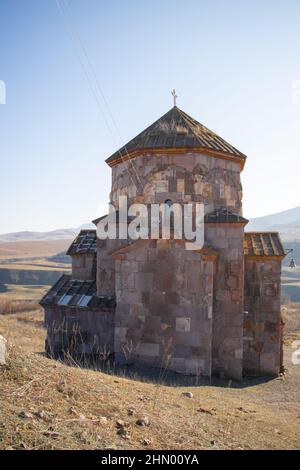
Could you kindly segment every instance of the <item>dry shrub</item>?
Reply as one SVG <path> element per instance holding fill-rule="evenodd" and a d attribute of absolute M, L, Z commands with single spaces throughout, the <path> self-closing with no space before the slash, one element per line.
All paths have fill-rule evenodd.
<path fill-rule="evenodd" d="M 40 309 L 41 308 L 35 301 L 19 300 L 11 299 L 10 297 L 6 297 L 4 296 L 0 298 L 0 314 L 5 315 L 13 314 L 23 312 L 35 311 Z"/>

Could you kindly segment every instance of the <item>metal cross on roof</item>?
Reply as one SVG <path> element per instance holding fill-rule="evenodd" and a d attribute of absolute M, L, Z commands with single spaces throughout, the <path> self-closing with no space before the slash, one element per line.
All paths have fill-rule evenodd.
<path fill-rule="evenodd" d="M 176 106 L 176 100 L 178 97 L 177 93 L 176 95 L 176 91 L 174 88 L 171 93 L 173 97 L 174 101 L 174 106 Z"/>

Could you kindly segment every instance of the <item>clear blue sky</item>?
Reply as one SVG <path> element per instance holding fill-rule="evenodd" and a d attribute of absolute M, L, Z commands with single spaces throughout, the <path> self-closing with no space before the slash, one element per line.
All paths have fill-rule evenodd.
<path fill-rule="evenodd" d="M 300 74 L 300 0 L 277 1 L 273 0 L 246 1 L 158 0 L 68 0 L 70 9 L 60 0 L 65 12 L 66 27 L 55 0 L 0 0 L 0 79 L 6 82 L 8 103 L 0 106 L 0 233 L 21 230 L 44 230 L 81 225 L 105 212 L 110 188 L 110 169 L 103 161 L 119 147 L 172 107 L 171 89 L 175 87 L 179 95 L 178 106 L 247 154 L 248 160 L 243 175 L 245 217 L 251 217 L 276 212 L 299 205 L 300 95 L 291 85 L 299 86 Z M 78 41 L 68 35 L 71 17 L 71 34 L 80 38 L 94 67 L 106 101 L 122 135 L 121 141 L 112 125 L 114 138 L 110 133 L 81 66 L 78 54 L 90 73 Z M 111 122 L 102 96 L 98 99 L 105 111 L 106 119 Z"/>

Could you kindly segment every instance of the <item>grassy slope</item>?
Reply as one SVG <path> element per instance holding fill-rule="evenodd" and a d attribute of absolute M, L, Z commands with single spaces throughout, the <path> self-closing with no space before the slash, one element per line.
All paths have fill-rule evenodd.
<path fill-rule="evenodd" d="M 42 312 L 33 314 L 20 314 L 9 316 L 0 316 L 0 333 L 8 339 L 9 349 L 8 365 L 0 369 L 0 448 L 50 449 L 135 448 L 177 449 L 193 448 L 206 449 L 300 448 L 297 432 L 300 420 L 299 383 L 294 384 L 295 378 L 288 374 L 285 380 L 278 379 L 240 389 L 209 386 L 184 388 L 148 383 L 70 366 L 43 357 L 45 331 L 42 326 Z M 127 438 L 117 434 L 116 420 L 124 420 Z M 136 425 L 137 417 L 150 417 L 150 427 L 140 427 Z M 18 416 L 21 411 L 33 413 L 33 418 L 25 419 Z M 182 391 L 192 391 L 195 396 L 191 399 L 183 396 Z M 130 407 L 135 407 L 135 414 L 127 415 Z M 290 311 L 290 316 L 295 320 L 295 315 Z M 297 319 L 300 312 L 296 309 Z"/>

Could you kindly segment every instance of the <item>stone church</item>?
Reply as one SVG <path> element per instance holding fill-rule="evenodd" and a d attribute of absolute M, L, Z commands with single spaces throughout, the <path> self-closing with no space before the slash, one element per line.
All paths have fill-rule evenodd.
<path fill-rule="evenodd" d="M 59 355 L 67 351 L 73 355 L 90 354 L 101 357 L 112 357 L 116 363 L 161 368 L 183 374 L 226 377 L 240 381 L 244 375 L 278 375 L 282 365 L 282 333 L 280 309 L 281 264 L 285 254 L 278 232 L 246 232 L 247 219 L 242 214 L 242 189 L 240 177 L 246 161 L 246 156 L 224 140 L 175 106 L 173 108 L 106 160 L 112 171 L 110 202 L 118 209 L 119 196 L 126 195 L 129 203 L 183 203 L 202 202 L 205 208 L 205 244 L 200 250 L 186 250 L 183 241 L 175 239 L 99 240 L 95 230 L 82 230 L 67 251 L 72 258 L 72 274 L 62 276 L 40 302 L 45 311 L 45 320 L 47 328 L 46 351 L 48 355 Z"/>

